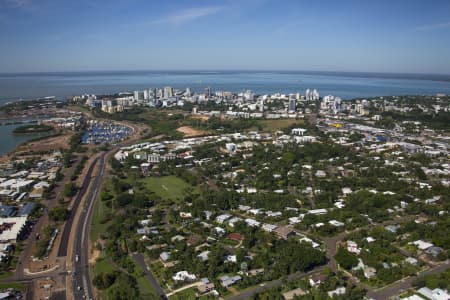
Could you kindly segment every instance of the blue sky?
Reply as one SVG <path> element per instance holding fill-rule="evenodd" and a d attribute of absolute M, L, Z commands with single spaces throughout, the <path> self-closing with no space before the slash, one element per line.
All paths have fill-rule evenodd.
<path fill-rule="evenodd" d="M 112 70 L 212 70 L 237 69 L 260 70 L 309 70 L 423 73 L 450 73 L 450 0 L 376 0 L 308 0 L 222 0 L 200 1 L 98 0 L 0 0 L 0 72 Z"/>

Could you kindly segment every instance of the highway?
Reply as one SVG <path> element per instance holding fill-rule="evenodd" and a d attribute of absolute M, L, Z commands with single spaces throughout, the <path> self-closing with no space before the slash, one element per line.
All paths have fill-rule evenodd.
<path fill-rule="evenodd" d="M 93 299 L 94 296 L 91 284 L 89 270 L 89 229 L 96 197 L 98 196 L 99 190 L 102 183 L 103 177 L 105 170 L 105 154 L 104 152 L 98 160 L 99 164 L 98 173 L 89 187 L 89 192 L 87 196 L 86 201 L 80 216 L 78 223 L 75 228 L 74 255 L 74 261 L 72 273 L 74 299 L 81 299 L 85 296 L 86 299 Z M 91 176 L 86 176 L 86 179 L 91 179 Z M 84 187 L 88 189 L 88 184 Z"/>
<path fill-rule="evenodd" d="M 72 207 L 69 219 L 66 222 L 63 231 L 60 244 L 58 251 L 58 257 L 63 257 L 67 256 L 67 250 L 69 239 L 72 233 L 73 221 L 77 211 L 80 203 L 86 192 L 89 186 L 89 182 L 91 178 L 93 170 L 99 158 L 96 158 L 92 163 L 89 168 L 87 172 L 83 182 L 81 188 L 76 195 L 74 203 Z"/>

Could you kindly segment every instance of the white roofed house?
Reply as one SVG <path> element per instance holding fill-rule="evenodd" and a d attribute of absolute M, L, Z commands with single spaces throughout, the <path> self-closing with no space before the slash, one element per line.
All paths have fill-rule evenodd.
<path fill-rule="evenodd" d="M 317 248 L 321 245 L 311 239 L 307 237 L 303 237 L 299 239 L 300 244 L 302 242 L 303 242 L 311 244 L 312 247 L 315 248 Z"/>
<path fill-rule="evenodd" d="M 343 189 L 342 187 L 342 192 L 344 196 L 346 196 L 352 193 L 352 189 L 348 187 L 344 187 Z"/>
<path fill-rule="evenodd" d="M 350 240 L 348 241 L 347 242 L 347 251 L 352 252 L 350 253 L 354 253 L 358 255 L 359 255 L 361 250 L 362 249 L 358 248 L 358 244 L 355 242 Z"/>
<path fill-rule="evenodd" d="M 448 291 L 437 288 L 433 290 L 430 289 L 426 287 L 425 287 L 418 289 L 418 293 L 423 296 L 424 296 L 428 299 L 435 300 L 446 300 L 450 299 L 450 295 L 448 292 Z"/>
<path fill-rule="evenodd" d="M 326 175 L 325 171 L 321 170 L 317 170 L 315 174 L 316 177 L 322 178 L 326 177 Z"/>
<path fill-rule="evenodd" d="M 418 249 L 424 251 L 422 250 L 427 250 L 429 248 L 433 246 L 433 244 L 431 243 L 420 240 L 418 240 L 411 243 L 416 246 Z"/>
<path fill-rule="evenodd" d="M 227 221 L 227 224 L 232 227 L 236 226 L 235 225 L 235 223 L 236 223 L 243 220 L 242 218 L 238 217 L 233 217 Z"/>
<path fill-rule="evenodd" d="M 313 210 L 309 210 L 308 212 L 309 214 L 318 215 L 322 215 L 327 213 L 328 212 L 327 209 L 315 209 Z"/>
<path fill-rule="evenodd" d="M 4 243 L 5 242 L 15 243 L 22 233 L 22 231 L 27 222 L 27 218 L 28 217 L 25 216 L 21 217 L 0 218 L 0 242 Z"/>
<path fill-rule="evenodd" d="M 210 252 L 211 251 L 208 250 L 204 251 L 197 255 L 197 258 L 201 259 L 200 260 L 204 262 L 208 260 Z"/>
<path fill-rule="evenodd" d="M 26 189 L 30 187 L 34 182 L 34 180 L 13 179 L 12 179 L 0 183 L 0 189 L 7 189 L 16 190 L 17 192 L 21 192 Z"/>
<path fill-rule="evenodd" d="M 339 227 L 346 225 L 342 222 L 335 220 L 330 220 L 328 223 L 333 226 L 338 227 Z"/>
<path fill-rule="evenodd" d="M 214 231 L 216 234 L 216 235 L 221 236 L 225 234 L 226 232 L 226 230 L 220 227 L 216 227 L 215 226 Z"/>
<path fill-rule="evenodd" d="M 227 214 L 223 214 L 216 217 L 216 222 L 220 224 L 222 224 L 227 220 L 231 218 L 231 215 Z"/>
<path fill-rule="evenodd" d="M 241 276 L 238 275 L 230 277 L 231 276 L 225 275 L 219 278 L 222 286 L 226 288 L 227 288 L 235 284 L 241 280 L 242 279 Z"/>
<path fill-rule="evenodd" d="M 294 135 L 302 136 L 306 133 L 307 129 L 301 128 L 294 128 L 291 130 L 291 134 Z"/>
<path fill-rule="evenodd" d="M 271 232 L 277 228 L 279 226 L 275 225 L 266 223 L 264 223 L 261 228 L 265 231 L 267 232 Z"/>
<path fill-rule="evenodd" d="M 165 262 L 169 260 L 170 258 L 170 253 L 168 252 L 162 252 L 159 257 L 162 262 Z"/>
<path fill-rule="evenodd" d="M 248 226 L 255 227 L 259 227 L 261 223 L 258 221 L 250 218 L 246 218 L 248 219 L 245 219 L 245 223 L 246 222 Z"/>
<path fill-rule="evenodd" d="M 193 274 L 191 274 L 186 271 L 179 271 L 171 278 L 175 281 L 192 281 L 196 279 L 196 276 Z"/>

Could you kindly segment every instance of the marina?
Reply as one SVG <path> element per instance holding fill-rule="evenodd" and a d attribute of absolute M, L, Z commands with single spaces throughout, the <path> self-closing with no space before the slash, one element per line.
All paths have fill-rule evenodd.
<path fill-rule="evenodd" d="M 100 122 L 90 120 L 92 121 L 88 121 L 87 128 L 82 138 L 82 144 L 116 144 L 124 140 L 133 133 L 133 129 L 130 127 L 124 125 L 116 124 L 109 122 Z"/>

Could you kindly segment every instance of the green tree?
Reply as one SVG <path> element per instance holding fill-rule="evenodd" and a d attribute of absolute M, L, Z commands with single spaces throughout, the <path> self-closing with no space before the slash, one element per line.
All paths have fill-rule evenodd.
<path fill-rule="evenodd" d="M 339 265 L 346 269 L 350 269 L 358 264 L 358 260 L 356 256 L 352 253 L 341 247 L 340 247 L 337 252 L 335 256 L 336 261 L 340 264 Z"/>

